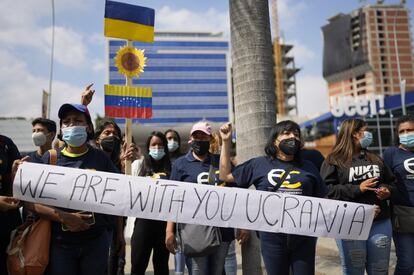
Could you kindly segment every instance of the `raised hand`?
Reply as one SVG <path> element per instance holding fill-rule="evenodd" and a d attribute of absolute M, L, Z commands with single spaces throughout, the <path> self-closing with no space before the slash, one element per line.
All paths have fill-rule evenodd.
<path fill-rule="evenodd" d="M 81 104 L 86 106 L 89 105 L 92 100 L 93 96 L 95 92 L 96 91 L 92 89 L 93 83 L 92 83 L 88 85 L 82 93 L 81 96 Z"/>
<path fill-rule="evenodd" d="M 231 139 L 232 135 L 232 127 L 231 123 L 226 123 L 220 127 L 220 135 L 223 141 L 227 141 Z"/>

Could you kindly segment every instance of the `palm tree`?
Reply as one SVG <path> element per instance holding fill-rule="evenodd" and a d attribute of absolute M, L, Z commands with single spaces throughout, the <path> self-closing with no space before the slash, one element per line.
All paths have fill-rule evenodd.
<path fill-rule="evenodd" d="M 230 0 L 231 53 L 232 57 L 235 112 L 235 124 L 237 131 L 237 160 L 242 162 L 253 157 L 264 155 L 264 147 L 272 127 L 276 122 L 274 72 L 269 17 L 268 0 Z M 253 275 L 262 274 L 260 251 L 260 246 L 255 234 L 251 234 L 250 241 L 246 245 L 242 246 L 243 274 Z"/>

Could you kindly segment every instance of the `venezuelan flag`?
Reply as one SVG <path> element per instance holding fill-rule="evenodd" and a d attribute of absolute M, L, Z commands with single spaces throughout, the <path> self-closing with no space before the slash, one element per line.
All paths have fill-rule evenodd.
<path fill-rule="evenodd" d="M 152 89 L 149 87 L 137 87 L 125 86 L 105 85 L 104 89 L 105 95 L 105 115 L 109 117 L 126 118 L 136 118 L 147 119 L 152 118 Z"/>
<path fill-rule="evenodd" d="M 106 1 L 105 9 L 104 28 L 104 35 L 108 37 L 119 38 L 129 40 L 144 42 L 154 42 L 154 21 L 155 13 L 154 9 L 133 5 L 111 1 Z"/>

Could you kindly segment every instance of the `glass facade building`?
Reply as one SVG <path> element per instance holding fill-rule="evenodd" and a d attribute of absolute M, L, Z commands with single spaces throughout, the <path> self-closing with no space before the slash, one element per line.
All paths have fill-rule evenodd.
<path fill-rule="evenodd" d="M 231 103 L 228 61 L 229 43 L 223 38 L 222 34 L 203 33 L 157 32 L 154 43 L 146 43 L 134 42 L 133 46 L 139 49 L 143 49 L 147 58 L 147 63 L 143 73 L 139 77 L 133 79 L 133 85 L 140 86 L 151 86 L 153 93 L 153 118 L 148 120 L 133 120 L 134 123 L 167 125 L 190 124 L 203 119 L 219 123 L 229 121 L 229 112 Z M 119 73 L 114 64 L 114 58 L 118 50 L 127 44 L 125 40 L 108 40 L 108 68 L 109 72 L 108 83 L 112 85 L 125 85 L 126 81 L 125 77 Z"/>

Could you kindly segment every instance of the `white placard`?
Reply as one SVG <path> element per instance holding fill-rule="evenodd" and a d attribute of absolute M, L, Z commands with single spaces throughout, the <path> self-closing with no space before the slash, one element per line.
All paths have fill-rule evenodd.
<path fill-rule="evenodd" d="M 303 235 L 365 240 L 368 236 L 374 216 L 374 206 L 333 200 L 237 188 L 221 187 L 165 180 L 157 180 L 149 178 L 47 165 L 24 162 L 20 167 L 15 178 L 13 188 L 15 196 L 23 200 L 60 207 L 123 216 L 132 216 L 141 218 L 238 228 L 271 232 L 279 232 Z"/>

